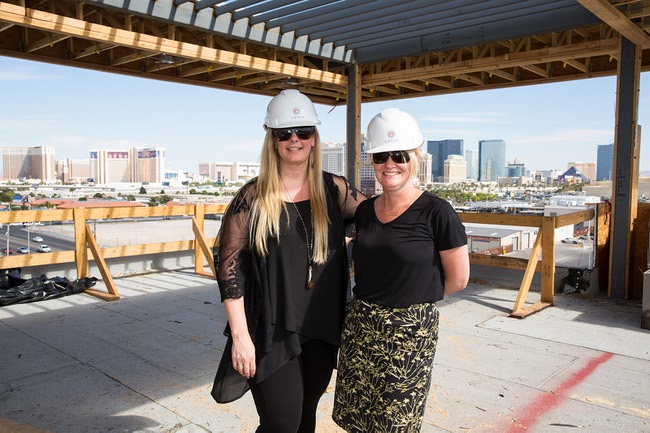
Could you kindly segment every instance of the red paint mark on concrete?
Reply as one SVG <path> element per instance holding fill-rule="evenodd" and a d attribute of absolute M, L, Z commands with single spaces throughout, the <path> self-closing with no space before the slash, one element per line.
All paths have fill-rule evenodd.
<path fill-rule="evenodd" d="M 600 356 L 592 360 L 584 367 L 573 374 L 554 391 L 540 396 L 520 412 L 522 415 L 515 418 L 515 424 L 508 429 L 508 433 L 516 433 L 528 431 L 538 422 L 541 416 L 549 412 L 554 408 L 559 405 L 561 401 L 571 389 L 581 383 L 598 368 L 602 364 L 610 360 L 614 355 L 611 353 L 604 353 Z"/>

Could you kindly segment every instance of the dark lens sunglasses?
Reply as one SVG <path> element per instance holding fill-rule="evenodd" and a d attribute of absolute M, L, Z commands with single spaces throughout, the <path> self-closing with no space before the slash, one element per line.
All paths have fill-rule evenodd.
<path fill-rule="evenodd" d="M 388 152 L 381 152 L 372 154 L 373 163 L 378 164 L 382 164 L 387 161 L 389 156 L 395 164 L 409 163 L 410 159 L 409 153 L 406 151 L 390 151 Z"/>
<path fill-rule="evenodd" d="M 315 127 L 296 127 L 292 128 L 274 129 L 273 128 L 272 133 L 276 140 L 281 141 L 285 141 L 289 140 L 295 131 L 297 137 L 302 140 L 306 140 L 310 138 L 314 135 L 315 131 Z"/>

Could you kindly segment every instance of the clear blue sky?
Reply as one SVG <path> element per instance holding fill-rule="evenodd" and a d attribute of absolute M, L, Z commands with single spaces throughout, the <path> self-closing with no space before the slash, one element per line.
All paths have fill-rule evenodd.
<path fill-rule="evenodd" d="M 198 172 L 198 163 L 210 161 L 258 162 L 264 132 L 262 125 L 269 97 L 265 97 L 157 81 L 15 59 L 0 56 L 0 95 L 2 115 L 0 119 L 0 146 L 54 146 L 56 158 L 86 159 L 90 149 L 124 149 L 143 146 L 159 146 L 167 148 L 167 168 Z M 426 140 L 464 139 L 466 149 L 478 149 L 478 141 L 484 139 L 504 139 L 507 144 L 506 160 L 513 161 L 516 157 L 530 169 L 565 169 L 568 161 L 596 162 L 598 145 L 614 143 L 616 81 L 613 77 L 559 83 L 367 104 L 362 105 L 362 132 L 371 118 L 384 108 L 394 106 L 413 115 L 418 122 Z M 322 124 L 319 130 L 324 141 L 345 142 L 345 108 L 316 105 Z M 650 74 L 642 74 L 638 122 L 648 129 L 643 133 L 640 165 L 642 172 L 650 169 L 650 93 L 644 91 L 650 83 Z"/>

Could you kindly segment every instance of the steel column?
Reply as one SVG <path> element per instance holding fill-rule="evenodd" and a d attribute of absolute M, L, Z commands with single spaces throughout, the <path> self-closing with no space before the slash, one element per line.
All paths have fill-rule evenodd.
<path fill-rule="evenodd" d="M 630 268 L 632 252 L 632 232 L 636 217 L 636 194 L 631 194 L 636 190 L 635 186 L 638 178 L 638 161 L 634 158 L 637 154 L 638 107 L 641 55 L 641 49 L 626 38 L 619 37 L 619 60 L 617 80 L 616 131 L 614 147 L 613 175 L 612 184 L 612 220 L 610 231 L 609 296 L 618 299 L 625 299 L 629 296 Z"/>
<path fill-rule="evenodd" d="M 347 142 L 346 157 L 347 176 L 350 183 L 360 190 L 360 175 L 359 171 L 361 148 L 361 126 L 360 122 L 361 100 L 361 73 L 358 64 L 354 64 L 348 68 L 348 95 L 346 111 L 346 140 Z"/>

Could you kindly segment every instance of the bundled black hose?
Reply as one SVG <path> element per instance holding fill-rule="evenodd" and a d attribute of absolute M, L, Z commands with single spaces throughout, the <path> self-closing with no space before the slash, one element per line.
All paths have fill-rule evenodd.
<path fill-rule="evenodd" d="M 54 277 L 50 278 L 43 274 L 39 277 L 28 279 L 24 279 L 20 277 L 20 269 L 0 270 L 0 306 L 5 306 L 14 304 L 34 302 L 62 297 L 82 292 L 95 285 L 98 279 L 94 277 L 88 277 L 71 281 L 64 277 Z"/>

